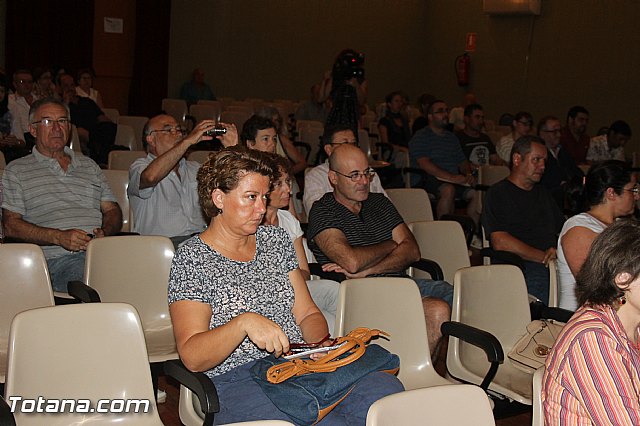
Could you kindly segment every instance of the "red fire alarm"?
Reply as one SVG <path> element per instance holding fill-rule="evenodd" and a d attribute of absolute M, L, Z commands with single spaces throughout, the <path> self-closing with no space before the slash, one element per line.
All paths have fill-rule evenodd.
<path fill-rule="evenodd" d="M 475 52 L 476 48 L 477 33 L 467 33 L 465 39 L 465 51 L 468 52 Z"/>

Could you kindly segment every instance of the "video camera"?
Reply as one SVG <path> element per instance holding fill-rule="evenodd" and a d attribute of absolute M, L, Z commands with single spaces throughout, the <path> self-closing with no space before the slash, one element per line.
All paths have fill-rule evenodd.
<path fill-rule="evenodd" d="M 361 84 L 364 80 L 364 70 L 363 66 L 365 57 L 363 53 L 359 53 L 351 49 L 347 49 L 339 55 L 334 64 L 332 75 L 334 80 L 345 81 L 356 77 Z"/>

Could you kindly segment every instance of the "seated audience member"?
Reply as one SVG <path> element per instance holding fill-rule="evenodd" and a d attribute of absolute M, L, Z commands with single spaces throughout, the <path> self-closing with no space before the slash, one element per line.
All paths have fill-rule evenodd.
<path fill-rule="evenodd" d="M 88 68 L 84 68 L 77 72 L 77 83 L 76 92 L 78 96 L 88 98 L 92 100 L 97 104 L 100 109 L 105 108 L 104 107 L 101 95 L 97 90 L 93 88 L 93 80 L 95 76 L 92 70 Z"/>
<path fill-rule="evenodd" d="M 84 272 L 85 251 L 90 240 L 119 232 L 122 224 L 122 213 L 101 169 L 89 158 L 75 153 L 66 146 L 71 130 L 69 110 L 65 104 L 52 98 L 44 98 L 33 103 L 30 113 L 30 130 L 37 142 L 31 154 L 10 163 L 3 173 L 3 221 L 5 236 L 40 245 L 46 257 L 53 288 L 57 291 L 66 291 L 68 280 L 82 280 Z"/>
<path fill-rule="evenodd" d="M 409 126 L 409 122 L 406 109 L 407 106 L 403 92 L 399 91 L 394 91 L 386 96 L 385 100 L 386 104 L 386 110 L 385 114 L 378 122 L 378 128 L 380 140 L 383 143 L 391 144 L 394 150 L 408 152 L 408 143 L 411 138 L 411 131 Z"/>
<path fill-rule="evenodd" d="M 149 120 L 143 129 L 143 141 L 148 153 L 147 157 L 137 159 L 129 168 L 129 184 L 127 191 L 133 215 L 133 231 L 145 235 L 159 235 L 169 237 L 176 247 L 194 234 L 202 231 L 207 226 L 199 204 L 196 177 L 200 164 L 194 161 L 189 161 L 183 158 L 190 147 L 202 140 L 209 140 L 213 138 L 203 134 L 215 126 L 214 120 L 202 120 L 189 135 L 184 136 L 183 129 L 179 126 L 174 118 L 168 115 L 159 115 Z M 228 130 L 221 138 L 224 146 L 237 145 L 237 132 L 234 125 L 221 123 Z"/>
<path fill-rule="evenodd" d="M 514 142 L 521 137 L 532 133 L 533 119 L 530 113 L 522 111 L 516 114 L 511 124 L 512 133 L 506 135 L 500 139 L 496 146 L 496 150 L 499 156 L 506 164 L 510 164 L 511 158 L 511 152 Z"/>
<path fill-rule="evenodd" d="M 251 376 L 250 370 L 257 360 L 272 354 L 278 357 L 289 350 L 291 342 L 319 342 L 328 334 L 327 323 L 311 298 L 299 269 L 293 245 L 285 230 L 275 226 L 260 226 L 266 211 L 266 202 L 274 169 L 264 153 L 239 147 L 224 148 L 203 164 L 198 173 L 198 192 L 203 209 L 211 219 L 208 228 L 198 236 L 192 238 L 176 251 L 170 274 L 168 293 L 169 307 L 180 358 L 189 370 L 205 372 L 215 385 L 222 410 L 216 414 L 216 422 L 222 424 L 255 420 L 292 420 L 278 409 Z M 343 424 L 345 416 L 356 424 L 364 425 L 368 408 L 375 400 L 403 389 L 397 378 L 389 374 L 377 372 L 368 375 L 357 383 L 349 395 L 318 424 Z"/>
<path fill-rule="evenodd" d="M 108 118 L 94 101 L 89 98 L 77 96 L 75 82 L 72 76 L 68 74 L 64 74 L 60 76 L 61 85 L 63 92 L 63 100 L 69 107 L 71 114 L 71 123 L 76 126 L 81 145 L 83 146 L 83 152 L 87 152 L 84 148 L 86 147 L 91 158 L 99 164 L 107 164 L 108 160 L 108 153 L 113 150 L 117 129 L 117 125 Z"/>
<path fill-rule="evenodd" d="M 305 181 L 303 197 L 303 202 L 305 210 L 308 215 L 311 210 L 313 203 L 321 198 L 325 193 L 334 191 L 328 177 L 329 169 L 329 160 L 309 170 L 305 175 Z M 335 148 L 344 144 L 357 145 L 357 140 L 351 128 L 347 125 L 337 125 L 339 126 L 326 127 L 322 139 L 324 153 L 329 157 Z M 379 176 L 376 173 L 371 180 L 370 188 L 370 192 L 386 194 L 382 186 Z"/>
<path fill-rule="evenodd" d="M 416 133 L 420 130 L 428 125 L 427 115 L 430 104 L 434 102 L 437 98 L 435 96 L 428 94 L 422 94 L 419 98 L 419 109 L 422 115 L 415 119 L 412 125 L 412 134 Z"/>
<path fill-rule="evenodd" d="M 593 241 L 604 229 L 620 217 L 631 215 L 640 196 L 640 189 L 637 184 L 636 177 L 624 163 L 616 160 L 610 160 L 591 167 L 585 179 L 584 198 L 589 207 L 588 211 L 569 218 L 565 223 L 560 233 L 557 254 L 558 258 L 559 288 L 559 307 L 574 311 L 578 308 L 575 292 L 575 278 L 583 265 Z"/>
<path fill-rule="evenodd" d="M 13 84 L 15 92 L 8 95 L 8 108 L 11 113 L 12 121 L 11 133 L 30 151 L 34 145 L 35 141 L 29 130 L 29 113 L 32 103 L 39 98 L 33 91 L 33 76 L 30 70 L 20 69 L 13 73 Z"/>
<path fill-rule="evenodd" d="M 391 275 L 396 276 L 403 275 L 409 265 L 420 259 L 420 250 L 414 237 L 391 202 L 383 194 L 369 193 L 369 183 L 374 174 L 364 153 L 358 148 L 350 144 L 344 144 L 334 150 L 329 159 L 330 170 L 328 177 L 335 191 L 326 193 L 321 199 L 314 203 L 309 215 L 307 236 L 316 259 L 324 271 L 343 273 L 348 278 Z M 422 296 L 428 330 L 430 350 L 433 354 L 442 335 L 440 329 L 442 323 L 449 320 L 450 314 L 448 303 L 452 303 L 453 287 L 444 281 L 416 280 Z"/>
<path fill-rule="evenodd" d="M 250 149 L 268 153 L 277 154 L 286 157 L 285 153 L 278 152 L 278 137 L 276 125 L 272 120 L 272 117 L 265 117 L 255 114 L 244 123 L 240 138 L 240 143 Z M 290 212 L 297 218 L 295 207 L 293 203 L 293 199 L 291 199 L 289 209 Z"/>
<path fill-rule="evenodd" d="M 512 148 L 511 163 L 511 172 L 508 178 L 493 185 L 489 190 L 485 198 L 482 214 L 482 224 L 493 249 L 515 253 L 523 259 L 523 270 L 529 293 L 547 304 L 549 297 L 549 271 L 547 267 L 548 262 L 556 258 L 556 246 L 558 234 L 562 227 L 564 220 L 562 213 L 546 188 L 539 183 L 545 171 L 545 161 L 547 157 L 547 150 L 542 140 L 535 136 L 525 136 L 518 139 Z"/>
<path fill-rule="evenodd" d="M 274 126 L 277 135 L 276 152 L 280 155 L 289 159 L 292 163 L 292 171 L 293 175 L 303 172 L 307 167 L 307 163 L 303 155 L 296 148 L 288 135 L 287 128 L 279 111 L 274 107 L 265 106 L 259 109 L 256 113 L 256 115 L 271 120 Z"/>
<path fill-rule="evenodd" d="M 320 88 L 320 84 L 314 84 L 311 88 L 311 98 L 300 105 L 295 112 L 295 116 L 296 120 L 309 120 L 318 121 L 324 124 L 326 120 L 329 110 L 326 102 L 318 102 Z"/>
<path fill-rule="evenodd" d="M 437 196 L 437 219 L 447 214 L 453 214 L 455 209 L 455 198 L 461 198 L 468 201 L 467 213 L 478 226 L 479 218 L 478 197 L 476 191 L 468 187 L 476 183 L 472 173 L 473 168 L 467 159 L 456 136 L 446 129 L 448 124 L 448 111 L 446 103 L 440 100 L 436 100 L 429 107 L 428 112 L 429 126 L 421 130 L 413 136 L 409 144 L 411 167 L 423 169 L 429 175 L 422 185 L 427 192 Z M 413 173 L 412 180 L 412 186 L 419 185 L 419 175 Z"/>
<path fill-rule="evenodd" d="M 564 327 L 546 359 L 546 368 L 542 385 L 542 401 L 545 423 L 549 425 L 627 425 L 640 424 L 640 354 L 639 349 L 640 307 L 640 224 L 634 220 L 620 220 L 607 228 L 594 240 L 587 257 L 577 277 L 576 289 L 580 308 Z"/>
<path fill-rule="evenodd" d="M 587 153 L 586 160 L 592 163 L 609 160 L 616 160 L 625 161 L 624 145 L 631 139 L 631 130 L 629 125 L 625 121 L 619 120 L 611 124 L 606 135 L 593 136 L 590 141 L 589 148 Z"/>
<path fill-rule="evenodd" d="M 4 74 L 0 74 L 0 150 L 3 154 L 5 158 L 5 162 L 8 163 L 15 159 L 29 154 L 29 150 L 26 148 L 24 138 L 20 139 L 12 133 L 12 115 L 8 108 L 9 96 L 9 88 Z"/>
<path fill-rule="evenodd" d="M 464 110 L 464 115 L 463 117 L 464 125 L 463 129 L 455 133 L 456 136 L 460 142 L 463 151 L 468 161 L 475 166 L 478 167 L 489 164 L 496 165 L 503 165 L 504 161 L 497 155 L 495 147 L 489 136 L 482 132 L 484 125 L 484 113 L 481 105 L 475 103 L 466 106 Z"/>
<path fill-rule="evenodd" d="M 197 104 L 199 100 L 216 100 L 216 97 L 209 85 L 205 81 L 205 74 L 202 69 L 196 68 L 192 73 L 192 79 L 184 83 L 181 88 L 179 97 L 187 102 L 187 105 Z"/>
<path fill-rule="evenodd" d="M 473 104 L 478 104 L 477 99 L 474 93 L 469 92 L 465 94 L 462 105 L 452 108 L 449 113 L 449 125 L 451 131 L 456 132 L 463 130 L 465 127 L 464 116 L 464 112 L 466 107 Z"/>
<path fill-rule="evenodd" d="M 33 73 L 34 81 L 34 92 L 38 98 L 51 97 L 55 98 L 59 98 L 59 94 L 57 92 L 55 84 L 53 82 L 53 78 L 51 70 L 46 68 L 35 68 Z"/>
<path fill-rule="evenodd" d="M 304 235 L 299 222 L 293 215 L 286 210 L 290 203 L 292 183 L 290 169 L 290 165 L 286 159 L 276 154 L 272 154 L 271 159 L 273 163 L 274 173 L 278 173 L 273 182 L 266 213 L 262 224 L 278 226 L 286 230 L 293 243 L 299 265 L 299 269 L 307 283 L 312 298 L 327 320 L 330 333 L 334 330 L 337 300 L 339 285 L 336 281 L 320 279 L 312 280 L 307 256 L 303 239 Z"/>
<path fill-rule="evenodd" d="M 573 158 L 577 165 L 586 163 L 586 158 L 589 146 L 590 139 L 586 132 L 589 121 L 589 114 L 588 110 L 581 106 L 573 106 L 567 113 L 566 125 L 562 130 L 560 143 Z"/>
<path fill-rule="evenodd" d="M 544 142 L 547 148 L 547 157 L 545 171 L 543 176 L 541 182 L 551 193 L 562 212 L 567 204 L 567 193 L 574 186 L 578 184 L 581 185 L 584 174 L 580 168 L 576 165 L 573 159 L 564 148 L 560 144 L 561 124 L 559 119 L 553 116 L 545 116 L 540 121 L 537 127 L 537 134 Z"/>

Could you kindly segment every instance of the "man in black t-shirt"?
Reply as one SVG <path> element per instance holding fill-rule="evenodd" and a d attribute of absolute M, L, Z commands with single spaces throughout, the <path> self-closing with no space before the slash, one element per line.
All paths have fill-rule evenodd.
<path fill-rule="evenodd" d="M 484 125 L 484 114 L 482 106 L 474 103 L 464 108 L 464 118 L 465 128 L 455 133 L 460 143 L 464 153 L 470 163 L 477 167 L 488 164 L 497 165 L 503 165 L 504 161 L 497 155 L 495 147 L 489 136 L 481 132 Z"/>
<path fill-rule="evenodd" d="M 493 249 L 512 252 L 520 256 L 524 261 L 524 273 L 529 293 L 546 303 L 549 298 L 549 272 L 547 268 L 548 263 L 556 258 L 556 248 L 558 235 L 564 222 L 564 217 L 547 189 L 539 183 L 545 171 L 545 162 L 547 158 L 547 149 L 543 141 L 535 136 L 523 136 L 515 142 L 511 152 L 512 170 L 508 178 L 492 186 L 485 199 L 482 216 L 482 224 Z"/>
<path fill-rule="evenodd" d="M 334 149 L 330 157 L 328 178 L 334 190 L 315 202 L 310 212 L 307 233 L 309 245 L 323 270 L 342 273 L 351 278 L 373 276 L 402 275 L 411 264 L 420 258 L 420 250 L 413 235 L 393 205 L 383 194 L 369 193 L 369 183 L 375 172 L 369 166 L 367 158 L 359 148 L 350 144 L 343 144 Z M 444 281 L 416 280 L 422 296 L 429 338 L 429 345 L 432 355 L 441 337 L 440 325 L 450 317 L 449 305 L 452 299 L 452 286 Z"/>

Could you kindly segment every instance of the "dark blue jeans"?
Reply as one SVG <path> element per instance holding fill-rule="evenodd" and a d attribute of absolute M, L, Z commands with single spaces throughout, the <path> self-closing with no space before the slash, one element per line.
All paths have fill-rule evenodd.
<path fill-rule="evenodd" d="M 293 422 L 289 417 L 276 408 L 259 386 L 251 377 L 249 371 L 255 362 L 249 362 L 226 373 L 215 377 L 213 381 L 218 393 L 220 405 L 220 412 L 215 415 L 215 424 L 221 424 L 259 420 L 283 420 Z M 368 375 L 359 381 L 350 394 L 318 424 L 323 426 L 344 425 L 365 425 L 367 412 L 371 404 L 384 396 L 403 391 L 403 386 L 396 377 L 386 373 L 376 372 Z"/>
<path fill-rule="evenodd" d="M 524 261 L 524 275 L 528 291 L 528 293 L 534 296 L 543 302 L 548 305 L 549 299 L 549 288 L 550 284 L 549 269 L 544 264 L 535 262 Z"/>

